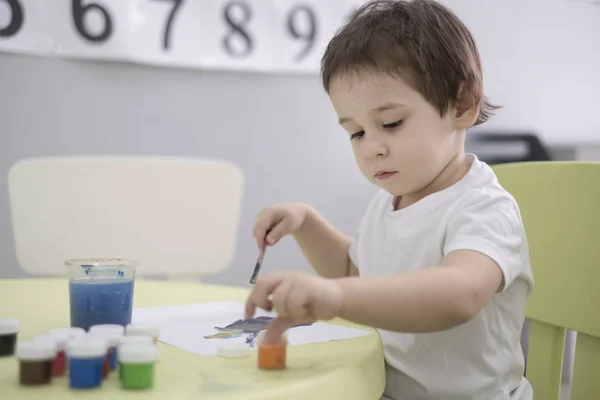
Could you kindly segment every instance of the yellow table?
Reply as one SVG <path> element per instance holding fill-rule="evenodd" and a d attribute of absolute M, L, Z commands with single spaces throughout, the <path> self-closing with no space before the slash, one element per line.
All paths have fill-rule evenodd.
<path fill-rule="evenodd" d="M 16 357 L 0 358 L 0 398 L 9 400 L 28 399 L 60 400 L 73 398 L 82 399 L 99 399 L 101 395 L 111 399 L 139 399 L 254 400 L 284 399 L 289 400 L 328 400 L 378 400 L 383 391 L 385 378 L 382 349 L 377 333 L 359 338 L 333 342 L 288 347 L 288 369 L 280 371 L 265 371 L 257 369 L 256 352 L 244 359 L 229 359 L 201 356 L 160 343 L 159 347 L 160 359 L 156 366 L 155 387 L 149 391 L 134 392 L 121 389 L 116 374 L 112 374 L 100 389 L 81 391 L 69 389 L 66 377 L 55 378 L 51 385 L 32 388 L 21 387 L 18 383 L 18 362 Z M 18 339 L 24 341 L 60 326 L 69 326 L 68 281 L 64 279 L 52 279 L 0 280 L 0 318 L 17 318 L 22 325 Z M 134 308 L 221 301 L 244 301 L 248 290 L 239 288 L 191 283 L 153 281 L 138 279 L 135 284 Z M 364 328 L 342 322 L 346 325 Z"/>

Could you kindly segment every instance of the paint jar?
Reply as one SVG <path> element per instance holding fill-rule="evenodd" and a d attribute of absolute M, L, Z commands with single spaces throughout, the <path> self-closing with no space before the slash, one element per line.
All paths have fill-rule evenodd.
<path fill-rule="evenodd" d="M 17 341 L 17 336 L 20 330 L 19 321 L 12 319 L 0 319 L 0 357 L 7 356 L 11 356 L 14 354 Z"/>
<path fill-rule="evenodd" d="M 100 258 L 96 259 L 79 259 L 66 261 L 69 275 L 69 291 L 71 326 L 78 327 L 88 330 L 92 325 L 107 324 L 116 324 L 124 326 L 131 322 L 134 292 L 135 273 L 138 263 L 134 261 L 115 258 Z"/>
<path fill-rule="evenodd" d="M 103 365 L 105 364 L 107 348 L 106 341 L 101 338 L 97 337 L 84 336 L 70 341 L 67 346 L 67 353 L 69 368 L 69 383 L 71 388 L 95 388 L 100 386 L 102 382 Z"/>
<path fill-rule="evenodd" d="M 160 327 L 156 325 L 140 323 L 133 323 L 126 326 L 126 335 L 130 336 L 139 335 L 151 336 L 155 344 L 157 344 L 160 333 Z"/>
<path fill-rule="evenodd" d="M 271 343 L 265 345 L 264 340 L 265 331 L 261 331 L 257 337 L 258 351 L 258 367 L 262 369 L 284 369 L 286 366 L 286 359 L 287 337 L 285 334 L 281 337 L 279 342 L 271 344 Z"/>
<path fill-rule="evenodd" d="M 56 356 L 56 347 L 51 341 L 39 341 L 37 342 L 22 342 L 17 345 L 16 353 L 19 360 L 19 376 L 20 384 L 28 386 L 48 384 L 51 380 L 52 372 L 52 362 Z"/>
<path fill-rule="evenodd" d="M 99 337 L 105 340 L 107 344 L 107 352 L 105 364 L 103 371 L 103 376 L 108 376 L 108 372 L 116 370 L 118 365 L 117 360 L 117 348 L 119 345 L 121 338 L 123 337 L 120 331 L 107 329 L 94 330 L 89 332 L 87 336 L 95 337 Z"/>
<path fill-rule="evenodd" d="M 158 356 L 157 347 L 154 345 L 128 344 L 119 347 L 119 357 L 121 381 L 122 388 L 127 389 L 147 389 L 153 387 L 154 383 L 154 366 Z"/>
<path fill-rule="evenodd" d="M 53 365 L 53 376 L 59 376 L 64 374 L 68 366 L 66 355 L 66 348 L 69 341 L 86 335 L 86 331 L 80 328 L 57 328 L 50 331 L 50 336 L 54 339 L 57 344 L 58 350 L 57 356 Z"/>
<path fill-rule="evenodd" d="M 55 346 L 57 350 L 55 358 L 52 361 L 52 376 L 56 377 L 64 374 L 66 366 L 66 358 L 65 354 L 66 346 L 68 339 L 63 337 L 64 338 L 56 338 L 50 335 L 41 335 L 33 338 L 33 342 L 46 342 L 50 343 Z"/>
<path fill-rule="evenodd" d="M 153 345 L 154 343 L 152 337 L 148 336 L 137 335 L 133 336 L 124 336 L 120 339 L 119 346 L 117 350 L 118 355 L 120 353 L 120 349 L 122 346 L 133 345 Z M 122 368 L 119 368 L 119 379 L 122 379 Z"/>

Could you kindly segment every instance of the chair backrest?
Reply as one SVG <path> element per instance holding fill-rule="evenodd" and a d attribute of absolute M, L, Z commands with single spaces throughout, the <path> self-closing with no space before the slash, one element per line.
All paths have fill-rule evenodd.
<path fill-rule="evenodd" d="M 9 193 L 14 235 L 18 262 L 25 271 L 35 275 L 65 275 L 67 271 L 63 261 L 70 258 L 119 257 L 133 259 L 139 262 L 137 274 L 144 276 L 209 275 L 220 273 L 228 268 L 234 253 L 241 208 L 243 176 L 239 168 L 226 161 L 150 156 L 94 156 L 90 157 L 59 157 L 26 159 L 15 163 L 9 173 Z"/>
<path fill-rule="evenodd" d="M 571 399 L 576 400 L 600 399 L 600 283 L 600 163 L 576 162 L 527 162 L 493 166 L 502 186 L 514 196 L 520 208 L 528 238 L 531 261 L 536 287 L 527 307 L 527 316 L 531 321 L 526 374 L 534 389 L 535 399 L 559 400 L 565 336 L 565 328 L 577 331 L 577 337 L 571 394 Z"/>

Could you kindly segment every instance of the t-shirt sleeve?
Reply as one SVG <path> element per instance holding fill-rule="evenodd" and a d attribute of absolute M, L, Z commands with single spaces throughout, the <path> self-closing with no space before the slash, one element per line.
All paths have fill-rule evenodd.
<path fill-rule="evenodd" d="M 507 288 L 523 271 L 527 263 L 525 230 L 515 201 L 509 195 L 481 195 L 479 199 L 473 201 L 459 209 L 455 210 L 449 220 L 444 248 L 444 256 L 455 250 L 470 250 L 480 252 L 495 261 L 502 271 L 504 284 L 501 291 Z"/>

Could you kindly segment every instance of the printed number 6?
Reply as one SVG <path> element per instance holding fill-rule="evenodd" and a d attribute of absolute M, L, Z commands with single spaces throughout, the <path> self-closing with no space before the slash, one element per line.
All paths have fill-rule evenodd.
<path fill-rule="evenodd" d="M 102 43 L 109 39 L 112 34 L 113 26 L 110 14 L 107 10 L 98 4 L 94 3 L 90 3 L 86 5 L 82 4 L 83 0 L 72 0 L 72 8 L 73 20 L 76 28 L 80 35 L 89 41 L 95 43 Z M 95 10 L 101 13 L 104 19 L 104 28 L 102 32 L 95 34 L 89 32 L 84 23 L 84 19 L 87 13 L 92 11 Z"/>
<path fill-rule="evenodd" d="M 23 24 L 24 18 L 23 9 L 20 3 L 16 0 L 3 0 L 7 3 L 11 10 L 11 18 L 9 24 L 5 27 L 0 29 L 0 37 L 11 37 L 18 33 L 21 28 Z"/>

